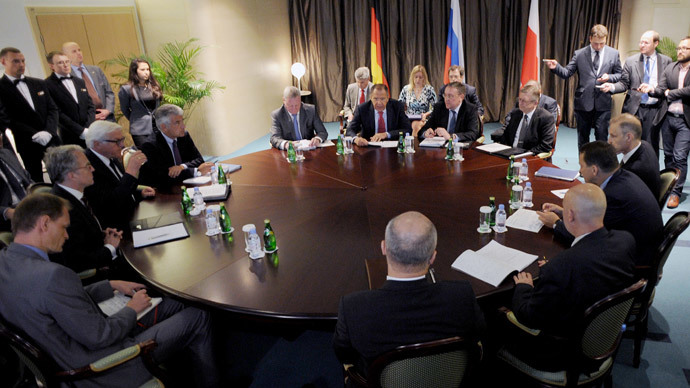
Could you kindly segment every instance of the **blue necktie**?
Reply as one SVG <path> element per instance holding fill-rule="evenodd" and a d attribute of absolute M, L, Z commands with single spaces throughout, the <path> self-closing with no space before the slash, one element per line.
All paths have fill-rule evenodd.
<path fill-rule="evenodd" d="M 302 140 L 302 137 L 299 129 L 299 125 L 297 117 L 297 114 L 292 114 L 294 131 L 295 131 L 295 140 Z"/>
<path fill-rule="evenodd" d="M 453 110 L 451 110 L 451 117 L 449 127 L 447 131 L 450 134 L 454 133 L 455 128 L 456 124 L 456 112 Z"/>
<path fill-rule="evenodd" d="M 645 69 L 643 81 L 645 83 L 649 83 L 650 79 L 650 64 L 651 58 L 649 57 L 645 57 Z M 641 103 L 645 104 L 646 103 L 647 103 L 649 99 L 649 95 L 646 93 L 641 95 Z"/>

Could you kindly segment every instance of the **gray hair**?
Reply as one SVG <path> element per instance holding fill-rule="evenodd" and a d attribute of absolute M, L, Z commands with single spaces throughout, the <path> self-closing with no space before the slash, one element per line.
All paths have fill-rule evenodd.
<path fill-rule="evenodd" d="M 419 267 L 427 264 L 432 256 L 437 244 L 437 230 L 431 221 L 421 213 L 417 212 L 407 212 L 393 218 L 387 225 L 385 232 L 386 254 L 388 258 L 402 265 L 412 267 Z"/>
<path fill-rule="evenodd" d="M 169 126 L 173 115 L 183 115 L 184 111 L 176 105 L 170 104 L 164 104 L 155 110 L 154 115 L 157 125 L 166 124 L 164 125 Z"/>
<path fill-rule="evenodd" d="M 298 97 L 302 98 L 301 97 L 301 93 L 299 89 L 293 86 L 288 86 L 284 89 L 283 96 L 284 99 L 288 99 Z"/>
<path fill-rule="evenodd" d="M 119 124 L 105 120 L 97 120 L 90 125 L 86 135 L 85 141 L 88 148 L 92 149 L 95 141 L 103 142 L 106 138 L 107 135 L 122 128 Z"/>
<path fill-rule="evenodd" d="M 365 67 L 360 67 L 355 71 L 354 75 L 357 80 L 361 80 L 370 79 L 370 73 L 369 68 Z"/>
<path fill-rule="evenodd" d="M 54 183 L 62 183 L 68 173 L 78 168 L 76 153 L 79 152 L 84 153 L 84 149 L 77 145 L 64 145 L 57 147 L 52 147 L 48 148 L 43 160 L 46 166 L 50 180 Z"/>

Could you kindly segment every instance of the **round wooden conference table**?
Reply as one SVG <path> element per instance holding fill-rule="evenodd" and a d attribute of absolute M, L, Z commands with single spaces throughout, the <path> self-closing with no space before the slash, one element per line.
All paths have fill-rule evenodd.
<path fill-rule="evenodd" d="M 135 250 L 128 238 L 123 247 L 127 260 L 147 281 L 164 291 L 185 299 L 232 312 L 255 317 L 306 320 L 336 320 L 340 296 L 369 288 L 366 259 L 383 262 L 380 246 L 388 220 L 403 212 L 415 209 L 430 218 L 438 230 L 437 258 L 433 266 L 438 280 L 469 280 L 478 298 L 513 287 L 512 279 L 507 279 L 497 288 L 451 268 L 452 262 L 466 249 L 478 250 L 493 239 L 504 245 L 541 256 L 552 257 L 565 248 L 553 240 L 552 231 L 544 227 L 538 234 L 513 228 L 502 234 L 477 232 L 480 206 L 488 205 L 490 196 L 495 196 L 497 204 L 509 204 L 510 187 L 505 180 L 508 160 L 471 149 L 465 150 L 463 162 L 445 161 L 445 149 L 416 148 L 415 154 L 398 154 L 395 148 L 356 147 L 353 155 L 337 156 L 335 146 L 305 152 L 306 160 L 289 165 L 284 151 L 271 149 L 230 159 L 229 163 L 242 165 L 242 169 L 229 175 L 233 190 L 225 203 L 235 229 L 232 239 L 225 235 L 206 237 L 204 216 L 182 217 L 191 237 Z M 261 234 L 265 218 L 270 220 L 277 238 L 278 254 L 253 261 L 245 251 L 242 225 L 253 223 Z M 546 202 L 561 202 L 550 190 L 570 187 L 578 183 L 535 177 L 534 172 L 549 163 L 532 156 L 528 162 L 534 197 L 535 208 Z M 171 194 L 159 193 L 154 201 L 143 201 L 134 219 L 181 211 L 179 203 L 181 197 L 178 189 Z M 535 262 L 527 270 L 537 274 L 538 268 Z M 372 279 L 372 284 L 382 283 L 385 278 L 380 274 L 381 279 Z"/>

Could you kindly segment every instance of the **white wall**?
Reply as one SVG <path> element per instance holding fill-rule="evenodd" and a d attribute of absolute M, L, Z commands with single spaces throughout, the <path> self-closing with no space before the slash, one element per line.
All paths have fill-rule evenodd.
<path fill-rule="evenodd" d="M 633 50 L 638 50 L 639 37 L 647 30 L 656 30 L 662 37 L 667 36 L 677 42 L 683 37 L 690 35 L 690 0 L 623 0 L 621 29 L 619 43 L 619 50 L 623 61 L 629 56 L 634 54 Z"/>

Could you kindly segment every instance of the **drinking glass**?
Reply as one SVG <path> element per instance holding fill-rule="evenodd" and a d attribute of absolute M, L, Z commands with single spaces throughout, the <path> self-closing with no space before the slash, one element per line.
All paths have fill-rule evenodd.
<path fill-rule="evenodd" d="M 481 233 L 488 233 L 490 230 L 490 218 L 492 210 L 492 208 L 488 206 L 484 206 L 480 207 L 480 213 L 479 226 L 478 231 Z"/>

